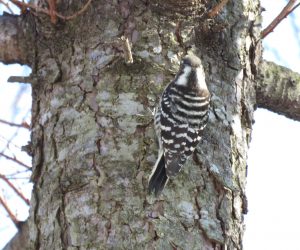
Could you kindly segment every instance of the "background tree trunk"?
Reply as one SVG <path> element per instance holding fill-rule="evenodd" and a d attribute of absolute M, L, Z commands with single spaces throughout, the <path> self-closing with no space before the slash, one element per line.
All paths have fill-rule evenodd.
<path fill-rule="evenodd" d="M 261 53 L 259 22 L 260 8 L 258 1 L 230 1 L 215 19 L 209 21 L 205 15 L 217 2 L 207 6 L 199 2 L 195 6 L 194 1 L 141 1 L 137 0 L 119 1 L 101 1 L 92 1 L 86 12 L 67 22 L 60 21 L 54 26 L 48 17 L 42 14 L 23 21 L 28 23 L 36 40 L 33 44 L 34 57 L 31 61 L 33 85 L 32 134 L 33 156 L 33 175 L 34 187 L 29 221 L 30 249 L 234 249 L 242 249 L 243 215 L 247 210 L 245 191 L 247 150 L 250 139 L 255 99 L 255 85 Z M 157 105 L 161 92 L 173 77 L 178 68 L 180 59 L 189 46 L 203 60 L 209 87 L 212 93 L 212 104 L 209 122 L 204 137 L 193 158 L 188 161 L 183 172 L 173 181 L 169 182 L 161 197 L 157 198 L 147 195 L 147 180 L 156 158 L 157 148 L 152 122 L 153 117 L 150 111 Z M 84 3 L 80 1 L 63 1 L 58 6 L 58 12 L 70 15 L 80 9 Z M 132 42 L 133 64 L 125 64 L 123 49 L 119 39 L 123 35 Z"/>

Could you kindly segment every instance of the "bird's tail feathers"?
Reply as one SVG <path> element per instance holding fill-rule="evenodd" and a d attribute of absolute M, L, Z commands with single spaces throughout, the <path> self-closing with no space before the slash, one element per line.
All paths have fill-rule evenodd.
<path fill-rule="evenodd" d="M 149 184 L 148 189 L 149 193 L 150 193 L 154 192 L 155 196 L 159 196 L 162 191 L 167 183 L 168 179 L 166 172 L 165 165 L 164 155 L 162 151 L 161 153 L 160 153 L 155 165 L 149 178 Z"/>

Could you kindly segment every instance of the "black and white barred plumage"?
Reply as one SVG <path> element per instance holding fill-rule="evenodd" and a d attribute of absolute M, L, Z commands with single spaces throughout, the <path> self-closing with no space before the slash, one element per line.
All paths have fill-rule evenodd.
<path fill-rule="evenodd" d="M 179 172 L 189 156 L 191 155 L 201 138 L 201 134 L 207 123 L 210 98 L 210 94 L 207 88 L 204 70 L 200 59 L 194 55 L 191 54 L 184 57 L 181 64 L 180 69 L 174 80 L 167 86 L 162 95 L 160 103 L 155 115 L 155 128 L 159 143 L 159 155 L 149 180 L 149 193 L 154 191 L 155 195 L 159 195 L 166 184 L 169 178 L 175 177 Z"/>

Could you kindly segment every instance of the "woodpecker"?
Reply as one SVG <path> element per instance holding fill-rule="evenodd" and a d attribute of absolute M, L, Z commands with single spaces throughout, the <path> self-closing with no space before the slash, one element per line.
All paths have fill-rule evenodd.
<path fill-rule="evenodd" d="M 202 132 L 206 125 L 208 120 L 210 99 L 210 94 L 206 84 L 205 73 L 200 59 L 192 53 L 183 58 L 179 71 L 174 79 L 165 89 L 160 100 L 160 104 L 156 111 L 154 118 L 154 125 L 159 145 L 159 149 L 158 158 L 154 166 L 151 174 L 149 178 L 149 184 L 148 189 L 149 193 L 153 192 L 157 196 L 160 194 L 167 183 L 169 178 L 173 178 L 179 173 L 187 159 L 194 151 L 202 136 Z"/>

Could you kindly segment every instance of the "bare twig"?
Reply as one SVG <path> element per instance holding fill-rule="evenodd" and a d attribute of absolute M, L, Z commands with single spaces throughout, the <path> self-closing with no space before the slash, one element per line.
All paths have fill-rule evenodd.
<path fill-rule="evenodd" d="M 28 180 L 29 178 L 29 176 L 19 177 L 16 175 L 21 175 L 26 173 L 26 174 L 30 171 L 32 170 L 25 169 L 27 170 L 17 171 L 13 172 L 15 173 L 7 174 L 5 175 L 7 179 L 11 180 L 18 179 L 24 179 Z M 15 177 L 16 176 L 18 177 Z"/>
<path fill-rule="evenodd" d="M 5 143 L 6 141 L 6 148 L 10 148 L 10 146 L 12 146 L 16 148 L 17 149 L 21 150 L 21 147 L 17 145 L 10 140 L 9 140 L 0 134 L 0 139 L 4 141 Z M 0 151 L 3 152 L 5 151 Z"/>
<path fill-rule="evenodd" d="M 16 127 L 29 129 L 30 127 L 27 123 L 23 122 L 22 124 L 18 124 L 10 122 L 0 119 L 0 123 L 1 123 L 11 126 Z"/>
<path fill-rule="evenodd" d="M 20 124 L 25 128 L 30 129 L 30 125 L 25 121 L 24 121 Z"/>
<path fill-rule="evenodd" d="M 207 16 L 210 18 L 212 18 L 216 16 L 221 10 L 222 8 L 223 10 L 223 7 L 227 4 L 228 0 L 221 0 L 221 2 L 215 6 L 208 12 Z"/>
<path fill-rule="evenodd" d="M 0 174 L 0 178 L 9 185 L 20 198 L 29 206 L 30 204 L 29 200 L 14 186 L 14 184 L 9 181 L 4 175 Z"/>
<path fill-rule="evenodd" d="M 41 12 L 45 14 L 50 15 L 48 10 L 41 8 L 36 5 L 31 4 L 23 2 L 21 2 L 17 0 L 9 0 L 23 11 L 22 12 L 24 11 L 24 8 L 27 8 L 35 10 L 37 12 Z"/>
<path fill-rule="evenodd" d="M 131 50 L 131 46 L 129 41 L 127 37 L 123 36 L 120 39 L 122 46 L 124 54 L 125 62 L 129 64 L 133 63 L 133 59 Z"/>
<path fill-rule="evenodd" d="M 11 2 L 20 8 L 27 8 L 37 11 L 35 12 L 40 12 L 45 14 L 51 17 L 51 22 L 53 17 L 54 16 L 58 17 L 64 20 L 70 20 L 80 15 L 85 11 L 86 11 L 92 0 L 88 0 L 86 4 L 84 5 L 82 9 L 81 9 L 77 12 L 69 16 L 64 16 L 56 12 L 55 8 L 57 7 L 55 6 L 57 5 L 53 6 L 53 2 L 56 0 L 50 0 L 48 1 L 49 5 L 49 9 L 47 9 L 41 8 L 36 5 L 28 3 L 17 1 L 19 0 L 10 0 Z M 50 5 L 51 2 L 51 7 Z"/>
<path fill-rule="evenodd" d="M 5 154 L 1 152 L 0 151 L 0 156 L 2 156 L 9 160 L 13 161 L 22 166 L 28 169 L 31 169 L 31 167 L 25 164 L 19 160 L 17 158 L 8 156 Z"/>
<path fill-rule="evenodd" d="M 2 0 L 0 0 L 0 4 L 1 2 L 8 10 L 12 15 L 13 13 L 13 12 L 11 8 L 9 7 L 8 3 L 7 3 Z"/>
<path fill-rule="evenodd" d="M 291 13 L 298 7 L 300 6 L 300 3 L 296 4 L 287 14 L 287 16 Z"/>
<path fill-rule="evenodd" d="M 25 80 L 27 80 L 26 78 L 28 77 L 18 76 L 10 76 L 7 81 L 8 82 L 16 82 L 23 83 L 27 83 L 29 82 Z"/>
<path fill-rule="evenodd" d="M 34 84 L 36 82 L 36 78 L 35 80 L 31 75 L 29 76 L 10 76 L 7 80 L 7 82 L 14 82 L 25 83 L 29 83 Z"/>
<path fill-rule="evenodd" d="M 297 0 L 290 0 L 287 4 L 282 10 L 276 18 L 261 32 L 261 37 L 262 39 L 266 37 L 268 34 L 272 32 L 277 25 L 293 11 L 300 5 L 300 3 L 299 3 L 294 7 L 293 7 Z"/>
<path fill-rule="evenodd" d="M 0 203 L 4 208 L 7 212 L 11 220 L 12 220 L 16 227 L 18 227 L 19 223 L 18 219 L 16 217 L 10 209 L 3 198 L 0 195 Z"/>
<path fill-rule="evenodd" d="M 49 12 L 51 20 L 52 23 L 55 24 L 57 23 L 57 17 L 55 13 L 56 11 L 56 0 L 48 0 L 49 10 Z"/>
<path fill-rule="evenodd" d="M 80 15 L 87 10 L 88 7 L 92 1 L 93 0 L 88 0 L 88 2 L 84 5 L 82 9 L 81 9 L 77 12 L 70 16 L 63 16 L 57 13 L 55 14 L 59 17 L 64 20 L 69 20 L 73 19 L 78 16 Z"/>
<path fill-rule="evenodd" d="M 6 179 L 11 180 L 24 180 L 29 181 L 29 177 L 9 177 Z"/>

